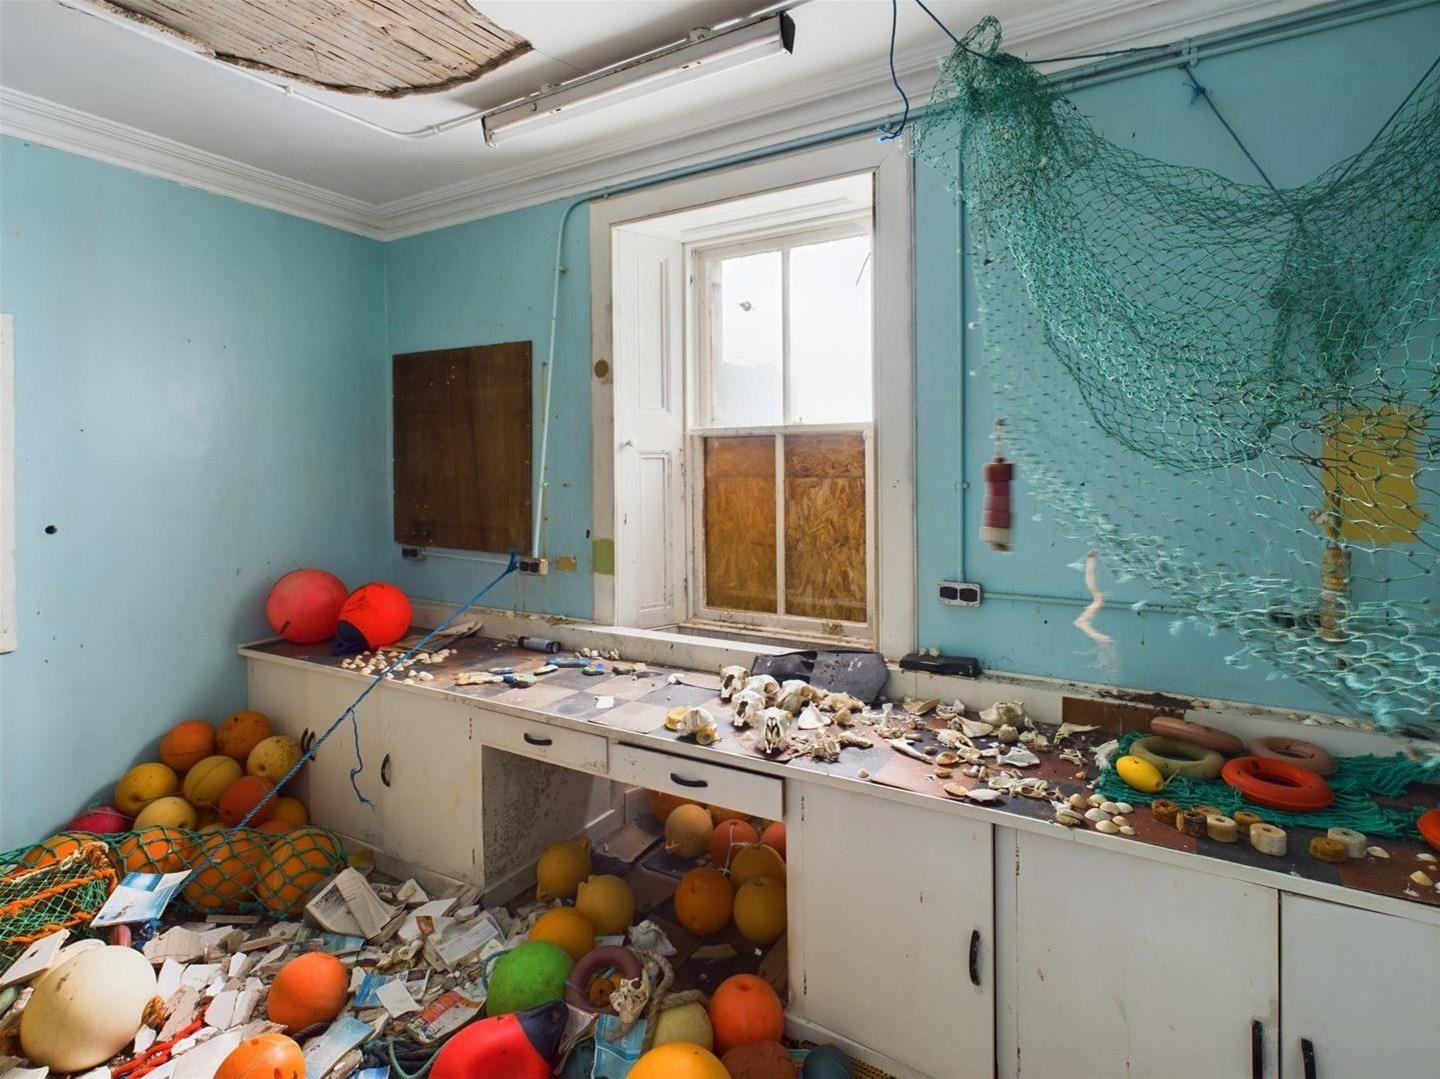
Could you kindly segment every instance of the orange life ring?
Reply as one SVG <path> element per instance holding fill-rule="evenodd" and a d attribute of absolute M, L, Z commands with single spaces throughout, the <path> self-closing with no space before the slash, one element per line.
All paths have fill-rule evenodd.
<path fill-rule="evenodd" d="M 1334 802 L 1334 794 L 1327 782 L 1315 773 L 1283 759 L 1270 757 L 1248 756 L 1231 759 L 1222 767 L 1221 778 L 1250 802 L 1270 808 L 1293 812 L 1315 812 L 1329 807 Z"/>
<path fill-rule="evenodd" d="M 1334 758 L 1324 749 L 1309 742 L 1282 736 L 1255 737 L 1247 744 L 1251 755 L 1284 761 L 1321 776 L 1333 774 L 1337 767 Z"/>
<path fill-rule="evenodd" d="M 1434 849 L 1440 850 L 1440 808 L 1435 808 L 1424 813 L 1417 819 L 1417 826 L 1423 839 Z"/>

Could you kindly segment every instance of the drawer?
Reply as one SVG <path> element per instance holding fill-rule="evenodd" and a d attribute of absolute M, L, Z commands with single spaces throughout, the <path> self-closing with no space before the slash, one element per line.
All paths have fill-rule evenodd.
<path fill-rule="evenodd" d="M 610 752 L 610 775 L 613 780 L 689 798 L 771 820 L 783 820 L 783 780 L 727 766 L 702 762 L 661 752 L 620 744 L 616 744 Z"/>
<path fill-rule="evenodd" d="M 604 776 L 608 774 L 608 742 L 606 738 L 545 723 L 526 720 L 480 708 L 474 714 L 474 736 L 481 744 L 579 771 Z"/>

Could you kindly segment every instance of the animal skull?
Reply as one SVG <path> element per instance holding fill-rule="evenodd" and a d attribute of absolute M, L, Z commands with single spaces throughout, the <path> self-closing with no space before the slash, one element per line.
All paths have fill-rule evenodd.
<path fill-rule="evenodd" d="M 772 755 L 777 754 L 788 746 L 790 728 L 792 720 L 791 714 L 781 708 L 769 707 L 761 712 L 759 722 L 762 747 L 766 753 Z"/>
<path fill-rule="evenodd" d="M 723 703 L 729 703 L 734 695 L 742 689 L 750 676 L 750 671 L 743 666 L 734 665 L 721 667 L 721 684 L 719 698 Z"/>
<path fill-rule="evenodd" d="M 764 695 L 754 690 L 742 689 L 734 695 L 732 703 L 734 710 L 733 725 L 738 728 L 744 728 L 752 725 L 766 706 Z"/>
<path fill-rule="evenodd" d="M 771 705 L 778 698 L 780 691 L 780 685 L 776 679 L 768 675 L 752 675 L 745 683 L 745 689 L 760 693 L 765 699 L 767 706 Z"/>

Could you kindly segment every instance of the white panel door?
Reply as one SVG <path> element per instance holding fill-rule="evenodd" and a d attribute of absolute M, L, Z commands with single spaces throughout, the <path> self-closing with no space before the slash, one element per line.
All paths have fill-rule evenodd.
<path fill-rule="evenodd" d="M 1431 1079 L 1440 1074 L 1440 926 L 1285 894 L 1281 906 L 1282 1076 L 1295 1079 Z"/>
<path fill-rule="evenodd" d="M 381 691 L 376 690 L 357 708 L 355 724 L 346 719 L 317 751 L 305 771 L 309 772 L 307 784 L 311 817 L 317 823 L 370 845 L 378 844 L 382 836 L 383 789 L 379 773 L 384 750 L 380 701 Z M 336 721 L 365 686 L 360 679 L 313 671 L 304 672 L 306 737 L 301 744 L 309 746 L 309 737 L 318 738 Z M 350 771 L 357 767 L 357 728 L 359 752 L 365 767 L 352 786 Z M 365 805 L 356 795 L 356 786 L 373 804 Z"/>
<path fill-rule="evenodd" d="M 380 778 L 384 785 L 383 846 L 387 853 L 410 864 L 452 877 L 471 878 L 477 875 L 476 856 L 481 800 L 480 748 L 473 738 L 470 710 L 445 700 L 392 688 L 381 692 L 384 739 Z"/>
<path fill-rule="evenodd" d="M 685 515 L 683 511 L 684 385 L 684 263 L 681 243 L 618 229 L 613 234 L 614 387 L 617 623 L 644 628 L 674 624 L 685 616 L 684 575 Z"/>
<path fill-rule="evenodd" d="M 787 794 L 789 931 L 791 936 L 791 1011 L 801 1018 L 919 1074 L 940 1079 L 992 1075 L 994 1047 L 993 847 L 990 827 L 947 813 L 902 805 L 871 795 L 791 781 Z"/>
<path fill-rule="evenodd" d="M 1278 1006 L 1278 898 L 1273 890 L 1075 841 L 1007 831 L 1014 839 L 1018 862 L 1001 872 L 997 927 L 1005 957 L 998 1075 L 1043 1079 L 1226 1079 L 1275 1077 Z M 1002 878 L 1013 871 L 1013 886 Z"/>

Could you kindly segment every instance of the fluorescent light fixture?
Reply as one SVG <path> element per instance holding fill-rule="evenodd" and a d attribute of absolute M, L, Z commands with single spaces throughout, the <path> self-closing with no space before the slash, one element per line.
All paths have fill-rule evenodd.
<path fill-rule="evenodd" d="M 600 73 L 585 76 L 552 89 L 546 89 L 486 113 L 481 119 L 485 138 L 490 145 L 571 117 L 596 111 L 662 90 L 680 81 L 737 67 L 773 55 L 793 51 L 794 23 L 788 14 L 779 13 L 658 51 Z"/>

